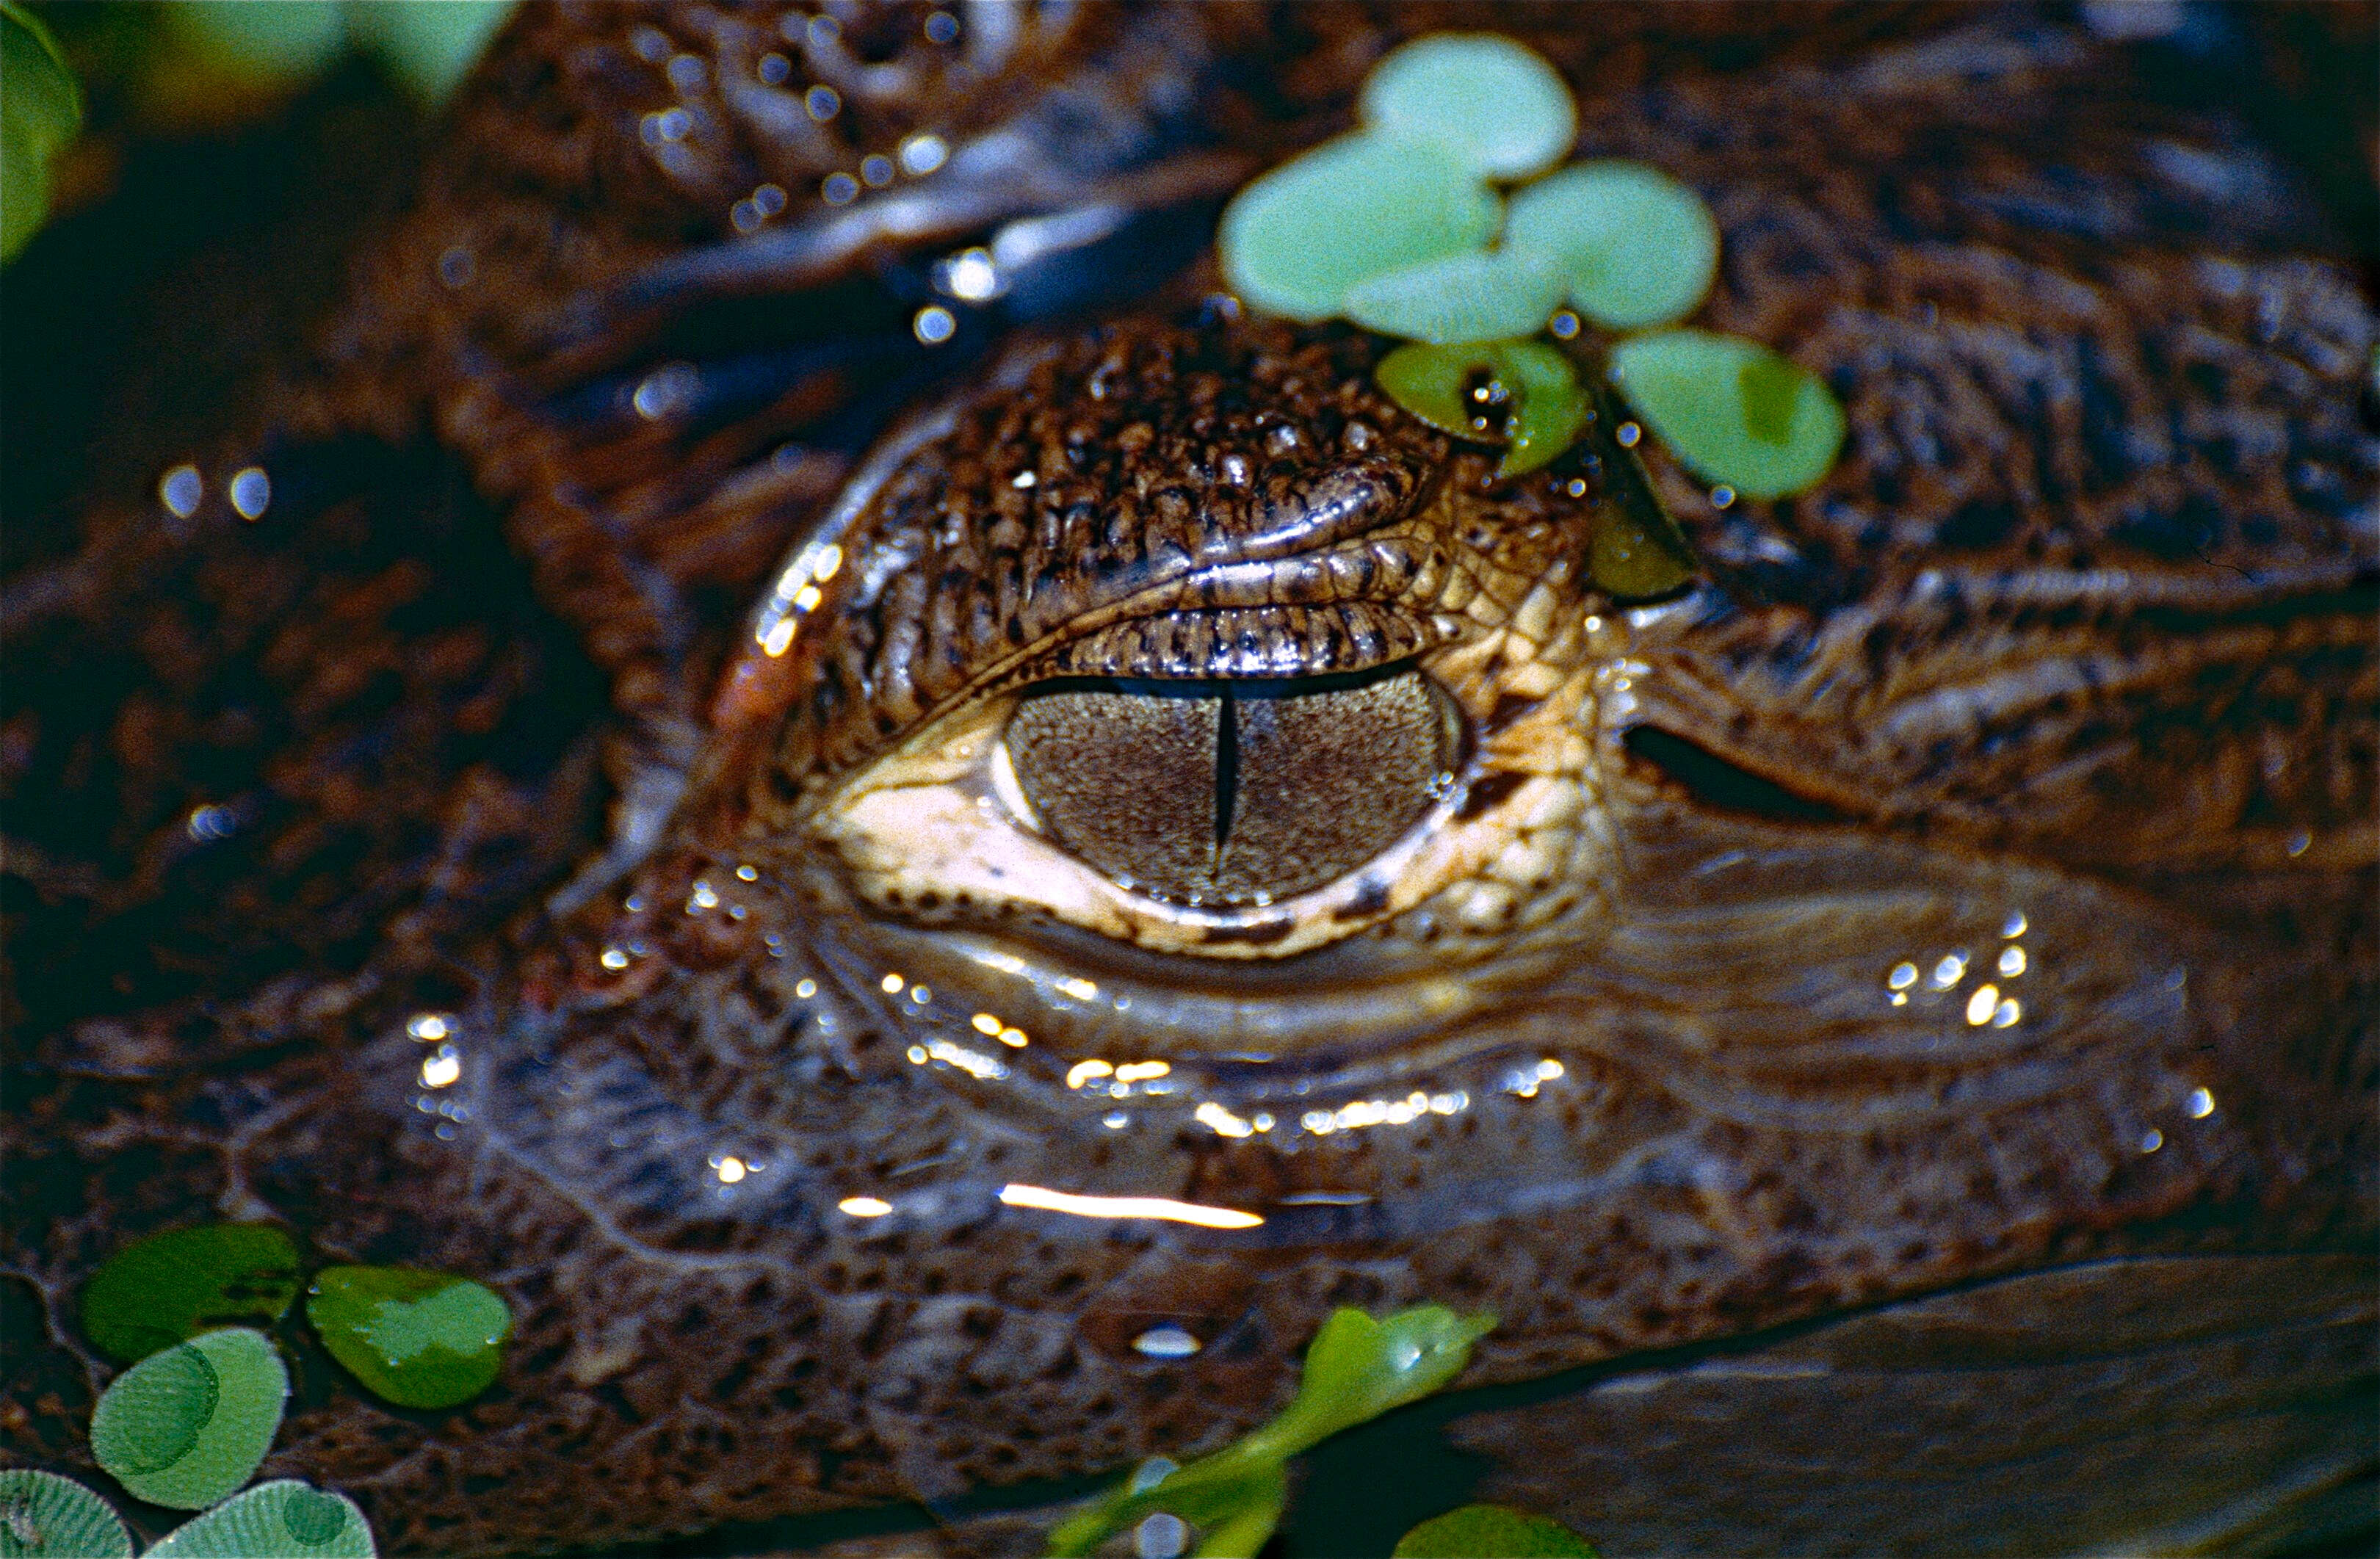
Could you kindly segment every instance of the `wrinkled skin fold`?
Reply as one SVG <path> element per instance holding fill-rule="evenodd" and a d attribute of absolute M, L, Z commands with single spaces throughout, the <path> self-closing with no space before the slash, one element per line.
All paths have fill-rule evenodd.
<path fill-rule="evenodd" d="M 1587 153 L 1644 157 L 1702 190 L 1726 235 L 1707 324 L 1774 345 L 1836 388 L 1852 429 L 1837 471 L 1803 498 L 1720 507 L 1655 450 L 1645 469 L 1702 560 L 1692 588 L 1652 604 L 1602 596 L 1580 561 L 1620 454 L 1597 441 L 1524 478 L 1398 410 L 1371 383 L 1380 339 L 1257 320 L 1220 299 L 1205 245 L 1220 201 L 1252 172 L 1346 126 L 1354 85 L 1427 7 L 972 8 L 950 43 L 901 6 L 841 18 L 684 6 L 526 9 L 497 41 L 309 346 L 193 448 L 207 500 L 175 520 L 144 485 L 54 518 L 6 587 L 6 1457 L 74 1472 L 103 1367 L 72 1318 L 76 1287 L 113 1248 L 152 1229 L 223 1217 L 285 1219 L 310 1256 L 464 1272 L 508 1297 L 516 1332 L 497 1387 L 450 1413 L 388 1410 L 313 1356 L 267 1471 L 352 1493 L 394 1553 L 528 1552 L 1071 1478 L 1220 1445 L 1287 1399 L 1291 1364 L 1330 1308 L 1439 1302 L 1500 1318 L 1439 1419 L 1496 1496 L 1557 1515 L 1614 1552 L 2283 1550 L 2372 1523 L 2376 432 L 2360 396 L 2380 328 L 2313 179 L 2240 110 L 2173 88 L 2174 45 L 2122 44 L 2029 10 L 1500 10 L 1572 81 Z M 1078 850 L 1014 824 L 990 757 L 1028 688 L 1283 677 L 1426 677 L 1348 709 L 1427 734 L 1344 749 L 1399 776 L 1399 810 L 1280 870 L 1217 854 L 1119 885 L 1130 841 Z M 1006 289 L 979 307 L 934 292 L 937 262 L 979 243 L 1002 255 Z M 931 1539 L 953 1553 L 1029 1549 L 1043 1513 L 959 1518 Z M 2306 50 L 2301 17 L 2227 21 L 2277 79 Z M 1236 1227 L 1056 1205 L 1016 1188 L 1240 1213 Z M 1295 809 L 1196 791 L 1189 811 L 1258 830 Z M 910 164 L 831 205 L 820 179 L 905 148 Z M 223 480 L 252 461 L 273 474 L 272 507 L 241 519 Z M 940 297 L 958 330 L 929 347 L 911 320 Z M 1134 1346 L 1169 1323 L 1200 1345 L 1170 1359 Z M 1063 821 L 1062 764 L 1021 784 Z"/>

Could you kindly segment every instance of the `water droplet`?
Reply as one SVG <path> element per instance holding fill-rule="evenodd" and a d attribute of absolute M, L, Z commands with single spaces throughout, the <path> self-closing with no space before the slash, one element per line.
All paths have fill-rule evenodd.
<path fill-rule="evenodd" d="M 833 88 L 823 85 L 810 87 L 805 96 L 805 109 L 813 120 L 822 122 L 832 119 L 841 109 L 841 97 Z"/>
<path fill-rule="evenodd" d="M 638 384 L 632 396 L 632 407 L 638 416 L 650 420 L 656 420 L 678 414 L 692 401 L 699 387 L 699 378 L 690 365 L 671 364 L 647 375 Z"/>
<path fill-rule="evenodd" d="M 964 250 L 943 262 L 938 268 L 937 286 L 949 295 L 964 301 L 980 302 L 997 296 L 1004 285 L 990 250 L 978 247 Z"/>
<path fill-rule="evenodd" d="M 161 478 L 158 490 L 161 502 L 167 511 L 178 518 L 188 518 L 195 513 L 203 497 L 204 488 L 203 479 L 195 466 L 187 463 L 173 467 Z"/>
<path fill-rule="evenodd" d="M 1148 1357 L 1170 1359 L 1191 1357 L 1199 1351 L 1202 1346 L 1198 1339 L 1178 1324 L 1168 1322 L 1149 1329 L 1136 1336 L 1132 1345 L 1135 1350 Z"/>
<path fill-rule="evenodd" d="M 861 177 L 869 187 L 880 187 L 890 183 L 894 176 L 894 165 L 891 158 L 879 154 L 872 154 L 864 158 L 861 164 Z"/>
<path fill-rule="evenodd" d="M 757 71 L 759 79 L 767 85 L 780 86 L 789 79 L 792 72 L 792 64 L 784 55 L 771 52 L 763 55 L 758 63 Z"/>
<path fill-rule="evenodd" d="M 908 137 L 902 142 L 898 154 L 902 169 L 912 177 L 919 177 L 932 172 L 941 166 L 948 155 L 948 146 L 939 136 L 920 132 Z"/>
<path fill-rule="evenodd" d="M 937 10 L 929 15 L 924 23 L 924 32 L 929 42 L 939 44 L 947 44 L 955 41 L 959 33 L 959 24 L 957 18 L 946 11 Z"/>
<path fill-rule="evenodd" d="M 1711 503 L 1715 507 L 1722 509 L 1731 506 L 1737 495 L 1733 488 L 1723 483 L 1712 488 L 1709 494 Z"/>
<path fill-rule="evenodd" d="M 828 177 L 821 184 L 821 198 L 832 206 L 849 203 L 859 192 L 859 184 L 850 175 L 838 172 Z"/>
<path fill-rule="evenodd" d="M 1642 431 L 1640 425 L 1633 421 L 1623 421 L 1616 428 L 1614 435 L 1616 441 L 1622 448 L 1634 448 L 1641 440 Z"/>
<path fill-rule="evenodd" d="M 186 821 L 186 833 L 192 839 L 202 843 L 229 837 L 236 830 L 237 820 L 231 809 L 217 805 L 203 805 L 193 810 Z"/>
<path fill-rule="evenodd" d="M 271 502 L 272 485 L 266 472 L 260 468 L 251 466 L 241 469 L 233 476 L 227 489 L 233 507 L 244 520 L 255 521 L 264 514 Z"/>
<path fill-rule="evenodd" d="M 1135 1559 L 1176 1559 L 1187 1549 L 1190 1529 L 1181 1517 L 1171 1513 L 1160 1511 L 1146 1516 L 1135 1528 L 1134 1533 L 1134 1548 Z"/>
<path fill-rule="evenodd" d="M 954 317 L 950 311 L 938 305 L 932 305 L 919 311 L 915 319 L 913 328 L 917 340 L 928 345 L 939 345 L 951 339 L 955 333 L 956 324 Z"/>

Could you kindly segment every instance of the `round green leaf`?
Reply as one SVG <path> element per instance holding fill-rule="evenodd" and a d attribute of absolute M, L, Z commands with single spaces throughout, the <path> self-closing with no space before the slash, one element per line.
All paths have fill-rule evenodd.
<path fill-rule="evenodd" d="M 1395 1546 L 1392 1559 L 1596 1559 L 1597 1551 L 1571 1529 L 1548 1518 L 1496 1505 L 1474 1504 L 1459 1508 L 1413 1528 Z"/>
<path fill-rule="evenodd" d="M 299 0 L 296 3 L 255 4 L 249 0 L 173 0 L 163 11 L 174 32 L 206 59 L 230 75 L 265 84 L 297 84 L 322 70 L 346 44 L 346 17 L 341 6 L 318 0 Z"/>
<path fill-rule="evenodd" d="M 1561 298 L 1565 282 L 1558 266 L 1529 250 L 1505 250 L 1452 255 L 1370 277 L 1347 292 L 1344 311 L 1350 320 L 1378 332 L 1437 344 L 1485 342 L 1533 335 L 1542 329 Z"/>
<path fill-rule="evenodd" d="M 6 84 L 0 95 L 0 259 L 12 257 L 42 225 L 47 214 L 50 159 L 79 133 L 83 114 L 79 89 L 54 39 L 40 20 L 10 0 L 0 0 L 0 77 Z"/>
<path fill-rule="evenodd" d="M 1773 498 L 1799 492 L 1819 481 L 1830 468 L 1846 430 L 1843 411 L 1818 379 L 1756 343 L 1727 335 L 1682 329 L 1633 338 L 1614 347 L 1610 359 L 1612 380 L 1633 407 L 1689 468 L 1709 481 L 1726 484 L 1753 498 Z"/>
<path fill-rule="evenodd" d="M 79 88 L 52 34 L 37 18 L 12 0 L 0 0 L 0 69 L 6 69 L 6 91 L 0 99 L 0 121 L 11 149 L 42 159 L 65 146 L 79 132 L 83 114 Z"/>
<path fill-rule="evenodd" d="M 450 1275 L 407 1269 L 342 1266 L 322 1270 L 310 1288 L 307 1313 L 330 1352 L 374 1394 L 401 1406 L 432 1409 L 455 1406 L 484 1390 L 496 1378 L 512 1321 L 504 1300 L 482 1285 Z"/>
<path fill-rule="evenodd" d="M 82 1290 L 81 1313 L 85 1332 L 100 1349 L 121 1360 L 133 1361 L 227 1322 L 252 1318 L 272 1321 L 285 1313 L 297 1292 L 299 1258 L 288 1236 L 276 1224 L 213 1224 L 164 1232 L 135 1242 L 103 1265 Z"/>
<path fill-rule="evenodd" d="M 1571 300 L 1587 316 L 1612 329 L 1631 329 L 1669 323 L 1692 312 L 1707 292 L 1716 274 L 1720 236 L 1714 216 L 1696 192 L 1660 170 L 1642 164 L 1615 160 L 1589 162 L 1566 168 L 1513 195 L 1504 241 L 1509 248 L 1532 250 L 1555 258 L 1568 277 Z"/>
<path fill-rule="evenodd" d="M 1223 269 L 1232 287 L 1257 308 L 1301 321 L 1319 320 L 1340 313 L 1349 288 L 1368 277 L 1478 248 L 1493 234 L 1500 216 L 1500 201 L 1443 148 L 1430 142 L 1355 134 L 1326 144 L 1257 178 L 1240 191 L 1223 213 L 1218 239 Z"/>
<path fill-rule="evenodd" d="M 1575 103 L 1560 76 L 1538 55 L 1509 38 L 1488 33 L 1439 33 L 1417 39 L 1391 52 L 1366 79 L 1360 105 L 1367 126 L 1403 138 L 1438 140 L 1455 151 L 1475 174 L 1498 179 L 1524 178 L 1549 167 L 1567 152 L 1577 136 Z"/>
<path fill-rule="evenodd" d="M 1391 351 L 1375 370 L 1378 384 L 1399 405 L 1431 425 L 1466 438 L 1493 438 L 1487 418 L 1479 414 L 1489 406 L 1502 408 L 1507 454 L 1498 469 L 1500 477 L 1521 474 L 1548 463 L 1574 442 L 1591 409 L 1568 359 L 1543 342 L 1505 341 L 1455 346 L 1413 345 Z M 1475 385 L 1485 395 L 1484 403 L 1475 404 L 1470 395 Z"/>
<path fill-rule="evenodd" d="M 372 1559 L 376 1547 L 364 1515 L 352 1501 L 292 1479 L 266 1482 L 241 1493 L 176 1529 L 149 1551 L 146 1559 Z"/>
<path fill-rule="evenodd" d="M 475 62 L 492 34 L 514 7 L 514 0 L 444 0 L 441 3 L 388 4 L 387 0 L 348 1 L 347 15 L 357 36 L 373 44 L 400 81 L 422 102 L 434 105 L 443 102 Z"/>
<path fill-rule="evenodd" d="M 99 1399 L 91 1422 L 92 1451 L 103 1467 L 138 1498 L 179 1508 L 198 1508 L 212 1504 L 246 1483 L 262 1459 L 278 1428 L 287 1393 L 287 1372 L 269 1340 L 251 1329 L 229 1329 L 209 1333 L 144 1359 L 118 1376 Z"/>
<path fill-rule="evenodd" d="M 129 1533 L 109 1506 L 90 1490 L 67 1479 L 40 1470 L 0 1469 L 0 1559 L 130 1559 L 133 1551 Z"/>

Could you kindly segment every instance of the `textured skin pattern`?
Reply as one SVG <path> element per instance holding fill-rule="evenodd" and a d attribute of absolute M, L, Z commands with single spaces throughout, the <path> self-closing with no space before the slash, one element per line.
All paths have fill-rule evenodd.
<path fill-rule="evenodd" d="M 1647 156 L 1706 191 L 1727 234 L 1709 323 L 1767 341 L 1836 384 L 1852 424 L 1841 468 L 1803 499 L 1719 508 L 1656 455 L 1651 469 L 1707 569 L 1678 601 L 1621 613 L 1575 582 L 1595 447 L 1518 481 L 1379 402 L 1361 335 L 1263 325 L 1206 303 L 1197 236 L 1247 170 L 1342 126 L 1354 83 L 1429 10 L 1038 7 L 930 43 L 919 6 L 812 30 L 806 13 L 528 9 L 499 43 L 312 347 L 200 451 L 207 504 L 168 525 L 146 489 L 98 493 L 5 594 L 7 813 L 6 1455 L 72 1470 L 103 1370 L 71 1319 L 76 1285 L 125 1239 L 209 1217 L 283 1217 L 315 1255 L 465 1271 L 508 1296 L 518 1325 L 499 1385 L 446 1414 L 380 1407 L 300 1340 L 298 1397 L 269 1473 L 325 1480 L 364 1502 L 391 1552 L 480 1553 L 611 1541 L 1097 1470 L 1218 1444 L 1280 1405 L 1293 1358 L 1330 1307 L 1439 1301 L 1497 1313 L 1474 1384 L 1720 1345 L 1743 1363 L 1464 1428 L 1512 1494 L 1609 1528 L 1610 1551 L 1783 1545 L 1798 1532 L 1932 1549 L 1989 1530 L 2012 1485 L 1991 1456 L 1909 1459 L 1983 1417 L 2019 1438 L 2026 1492 L 2090 1515 L 2042 1541 L 2326 1529 L 2304 1499 L 2370 1466 L 2334 1382 L 2368 1379 L 2374 1146 L 2374 432 L 2356 408 L 2376 323 L 2313 198 L 2237 119 L 2162 100 L 2142 55 L 2022 11 L 1510 12 L 1580 90 L 1584 152 Z M 823 797 L 1001 679 L 1127 664 L 1215 670 L 1191 611 L 1231 612 L 1250 656 L 1385 659 L 1451 615 L 1475 732 L 1497 721 L 1499 679 L 1577 674 L 1540 827 L 1564 841 L 1294 958 L 1230 964 L 879 895 L 807 830 Z M 1020 219 L 1091 212 L 992 301 L 934 349 L 911 332 L 942 257 Z M 2169 1468 L 2155 1510 L 2095 1497 L 2130 1474 L 2102 1446 L 2180 1413 L 2242 1454 Z M 1001 1202 L 1013 1183 L 1257 1211 L 1255 1230 L 1050 1214 Z M 786 655 L 755 646 L 780 561 L 831 532 L 846 550 Z M 2261 1257 L 2301 1275 L 2206 1283 L 2337 1297 L 2203 1314 L 2166 1261 Z M 1795 1373 L 1835 1371 L 1874 1431 L 1772 1443 Z M 2034 1341 L 1999 1393 L 1926 1362 L 1943 1327 Z M 408 1018 L 443 1014 L 460 1078 L 428 1089 Z M 274 473 L 274 505 L 249 525 L 220 495 L 250 457 Z M 921 130 L 946 143 L 936 171 L 856 181 Z M 1743 1489 L 1858 1491 L 1766 1525 Z M 1611 1436 L 1646 1444 L 1642 1498 L 1609 1496 Z M 941 1539 L 955 1553 L 1029 1545 L 1009 1518 Z M 1246 566 L 1215 595 L 1168 595 L 1202 561 Z M 1134 1348 L 1160 1321 L 1202 1342 L 1186 1360 Z"/>

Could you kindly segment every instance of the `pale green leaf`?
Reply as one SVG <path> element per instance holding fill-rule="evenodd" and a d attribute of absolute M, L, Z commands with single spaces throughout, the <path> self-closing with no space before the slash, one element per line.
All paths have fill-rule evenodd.
<path fill-rule="evenodd" d="M 1574 1532 L 1551 1519 L 1496 1505 L 1472 1504 L 1415 1526 L 1400 1540 L 1391 1559 L 1597 1559 L 1597 1550 Z"/>
<path fill-rule="evenodd" d="M 1362 114 L 1368 127 L 1402 137 L 1438 140 L 1453 149 L 1475 173 L 1496 179 L 1524 178 L 1549 167 L 1567 152 L 1576 137 L 1577 120 L 1574 101 L 1560 75 L 1541 56 L 1509 38 L 1490 33 L 1439 33 L 1415 40 L 1391 52 L 1368 77 L 1362 91 Z"/>
<path fill-rule="evenodd" d="M 1784 496 L 1811 487 L 1830 469 L 1846 428 L 1842 408 L 1818 379 L 1756 343 L 1732 336 L 1682 329 L 1633 338 L 1615 347 L 1610 359 L 1612 379 L 1633 408 L 1687 467 L 1705 479 L 1756 499 Z"/>
<path fill-rule="evenodd" d="M 490 37 L 514 7 L 514 0 L 419 0 L 398 4 L 386 0 L 347 0 L 348 21 L 357 38 L 371 45 L 388 63 L 394 75 L 422 102 L 434 106 L 443 102 L 479 57 Z"/>
<path fill-rule="evenodd" d="M 172 30 L 194 51 L 227 75 L 268 85 L 295 85 L 313 77 L 345 48 L 347 40 L 345 8 L 335 0 L 280 0 L 276 3 L 259 3 L 255 0 L 171 0 L 163 12 Z"/>
<path fill-rule="evenodd" d="M 1693 311 L 1708 291 L 1717 271 L 1720 234 L 1710 210 L 1694 190 L 1662 171 L 1639 163 L 1611 160 L 1583 163 L 1556 173 L 1513 196 L 1504 240 L 1508 248 L 1531 250 L 1556 258 L 1568 278 L 1571 299 L 1585 315 L 1612 329 L 1630 329 L 1670 323 Z"/>
<path fill-rule="evenodd" d="M 0 1559 L 129 1559 L 133 1550 L 130 1535 L 112 1509 L 92 1492 L 72 1480 L 47 1472 L 21 1469 L 0 1470 Z"/>
<path fill-rule="evenodd" d="M 280 1480 L 259 1484 L 182 1525 L 150 1550 L 144 1559 L 371 1559 L 377 1549 L 363 1513 L 351 1500 L 294 1480 Z"/>
<path fill-rule="evenodd" d="M 1371 276 L 1476 249 L 1496 230 L 1501 202 L 1441 148 L 1431 143 L 1358 134 L 1330 142 L 1259 177 L 1240 191 L 1224 213 L 1218 239 L 1224 273 L 1233 289 L 1257 309 L 1300 320 L 1316 321 L 1340 313 L 1350 288 Z"/>
<path fill-rule="evenodd" d="M 148 1358 L 119 1375 L 101 1396 L 91 1423 L 93 1453 L 103 1467 L 138 1498 L 178 1508 L 200 1508 L 244 1485 L 261 1463 L 278 1428 L 287 1393 L 287 1372 L 269 1339 L 250 1329 L 228 1329 L 208 1333 Z"/>
<path fill-rule="evenodd" d="M 1451 255 L 1367 278 L 1347 292 L 1343 312 L 1355 323 L 1374 331 L 1435 344 L 1473 343 L 1531 335 L 1541 330 L 1563 296 L 1564 278 L 1558 265 L 1528 250 L 1504 250 Z"/>

